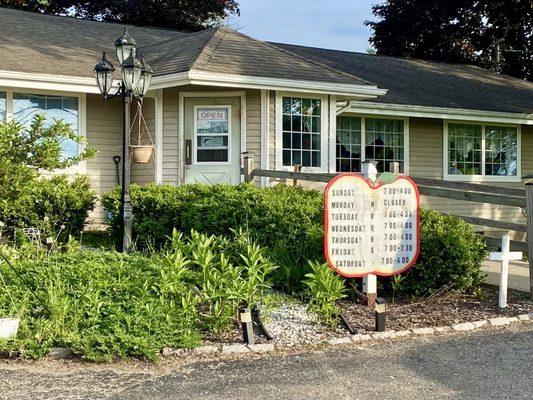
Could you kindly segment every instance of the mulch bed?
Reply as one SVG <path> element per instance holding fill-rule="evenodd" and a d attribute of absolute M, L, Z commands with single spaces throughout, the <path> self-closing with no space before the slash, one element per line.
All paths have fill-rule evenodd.
<path fill-rule="evenodd" d="M 391 299 L 387 299 L 387 330 L 405 330 L 415 328 L 447 326 L 457 323 L 473 321 L 504 316 L 510 317 L 526 313 L 533 312 L 533 301 L 529 300 L 529 293 L 510 290 L 508 294 L 508 309 L 500 310 L 498 306 L 498 289 L 491 286 L 485 286 L 482 296 L 452 292 L 442 293 L 428 300 L 397 299 L 393 305 Z M 347 300 L 339 302 L 343 314 L 353 328 L 359 331 L 374 331 L 374 313 L 373 308 L 369 308 L 362 300 Z"/>

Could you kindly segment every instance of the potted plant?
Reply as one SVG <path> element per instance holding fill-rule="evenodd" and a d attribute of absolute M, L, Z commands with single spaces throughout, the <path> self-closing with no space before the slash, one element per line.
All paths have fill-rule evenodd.
<path fill-rule="evenodd" d="M 153 153 L 154 147 L 152 138 L 142 112 L 142 102 L 138 100 L 136 114 L 133 122 L 132 127 L 137 125 L 137 138 L 135 145 L 130 145 L 130 153 L 132 157 L 132 161 L 135 163 L 148 163 Z M 150 143 L 143 143 L 142 137 L 144 132 L 147 135 Z"/>
<path fill-rule="evenodd" d="M 147 163 L 150 159 L 152 155 L 154 149 L 154 145 L 131 145 L 130 148 L 131 153 L 133 162 L 138 163 Z"/>

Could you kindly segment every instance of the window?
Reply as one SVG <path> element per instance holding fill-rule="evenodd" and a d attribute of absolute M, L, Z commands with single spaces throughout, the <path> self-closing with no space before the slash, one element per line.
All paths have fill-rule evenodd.
<path fill-rule="evenodd" d="M 6 97 L 6 93 L 4 92 L 0 92 L 0 121 L 6 121 L 7 107 Z"/>
<path fill-rule="evenodd" d="M 195 163 L 228 163 L 230 159 L 230 124 L 231 106 L 210 106 L 208 107 L 195 107 L 195 140 L 196 146 Z"/>
<path fill-rule="evenodd" d="M 400 162 L 400 171 L 405 172 L 405 120 L 344 116 L 337 116 L 336 150 L 337 166 L 337 172 L 361 172 L 361 161 L 368 160 L 376 161 L 378 172 L 388 171 L 391 162 Z"/>
<path fill-rule="evenodd" d="M 361 145 L 361 118 L 355 117 L 342 116 L 337 118 L 336 151 L 336 170 L 339 172 L 357 172 L 361 171 L 362 152 Z"/>
<path fill-rule="evenodd" d="M 519 168 L 518 145 L 519 135 L 516 127 L 451 123 L 447 123 L 447 176 L 466 179 L 470 177 L 485 177 L 489 178 L 514 177 L 519 179 Z"/>
<path fill-rule="evenodd" d="M 14 93 L 13 96 L 13 119 L 26 126 L 30 124 L 33 117 L 39 114 L 44 114 L 46 118 L 46 126 L 51 125 L 55 119 L 60 119 L 70 124 L 74 133 L 78 133 L 79 116 L 78 97 L 70 97 Z M 62 142 L 62 151 L 65 158 L 78 156 L 78 145 L 74 140 L 67 139 Z"/>
<path fill-rule="evenodd" d="M 304 167 L 321 167 L 321 146 L 322 114 L 322 101 L 319 99 L 313 99 L 297 97 L 283 97 L 282 102 L 282 165 L 287 166 L 300 165 Z"/>

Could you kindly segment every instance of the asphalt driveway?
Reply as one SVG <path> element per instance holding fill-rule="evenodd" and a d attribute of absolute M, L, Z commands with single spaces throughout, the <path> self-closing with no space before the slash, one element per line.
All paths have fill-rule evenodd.
<path fill-rule="evenodd" d="M 522 325 L 499 330 L 485 330 L 467 334 L 402 340 L 365 346 L 354 346 L 298 354 L 269 356 L 255 359 L 220 360 L 181 364 L 176 361 L 166 361 L 156 366 L 147 364 L 133 363 L 106 365 L 90 365 L 77 362 L 0 362 L 0 399 L 7 399 L 227 399 L 410 399 L 531 399 L 533 395 L 533 322 Z"/>

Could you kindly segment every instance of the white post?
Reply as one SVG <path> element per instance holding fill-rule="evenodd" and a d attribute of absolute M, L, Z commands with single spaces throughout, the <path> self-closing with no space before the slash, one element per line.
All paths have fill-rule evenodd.
<path fill-rule="evenodd" d="M 507 308 L 508 273 L 509 275 L 509 260 L 521 260 L 523 256 L 522 252 L 510 252 L 510 236 L 507 234 L 502 237 L 501 252 L 494 252 L 490 254 L 490 261 L 500 261 L 501 263 L 500 281 L 499 296 L 499 308 Z"/>
<path fill-rule="evenodd" d="M 367 296 L 368 306 L 373 306 L 377 298 L 377 276 L 373 274 L 369 274 L 363 278 L 363 291 Z M 368 179 L 374 183 L 377 179 L 378 172 L 375 163 L 371 161 L 366 161 L 362 163 L 362 173 L 364 177 Z"/>

